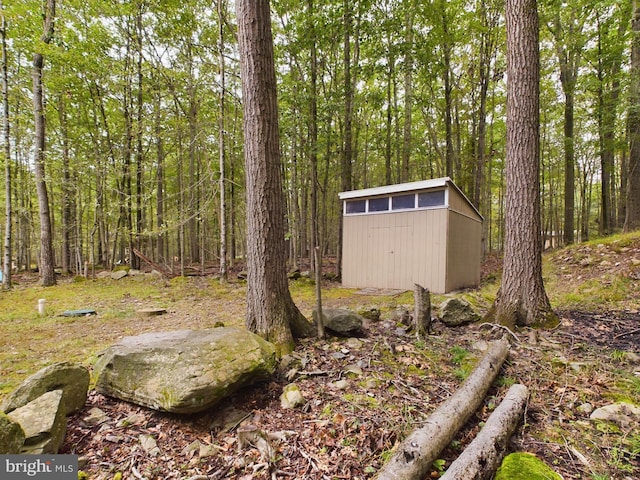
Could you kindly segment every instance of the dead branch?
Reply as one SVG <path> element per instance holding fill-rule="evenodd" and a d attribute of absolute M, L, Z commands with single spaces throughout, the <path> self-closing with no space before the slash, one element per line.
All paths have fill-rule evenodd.
<path fill-rule="evenodd" d="M 454 395 L 450 397 L 433 412 L 423 427 L 413 431 L 396 449 L 392 457 L 380 471 L 376 478 L 380 480 L 418 480 L 424 478 L 430 466 L 440 453 L 451 441 L 457 432 L 482 403 L 487 391 L 497 376 L 509 353 L 509 342 L 504 338 L 491 343 L 487 352 L 471 374 Z"/>
<path fill-rule="evenodd" d="M 473 480 L 479 480 L 491 477 L 494 473 L 503 457 L 510 438 L 515 431 L 519 422 L 522 418 L 529 394 L 527 387 L 521 384 L 511 386 L 502 402 L 490 416 L 485 425 L 476 437 L 450 466 L 440 480 L 454 480 L 458 479 Z"/>

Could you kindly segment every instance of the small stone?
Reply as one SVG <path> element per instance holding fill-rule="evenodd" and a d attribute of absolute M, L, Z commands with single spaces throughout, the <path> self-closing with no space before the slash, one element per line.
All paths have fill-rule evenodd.
<path fill-rule="evenodd" d="M 215 446 L 210 444 L 201 444 L 199 449 L 198 456 L 201 458 L 210 457 L 215 455 L 217 451 L 217 450 Z"/>
<path fill-rule="evenodd" d="M 156 440 L 150 435 L 144 434 L 140 434 L 139 439 L 140 443 L 144 451 L 151 456 L 155 457 L 161 453 L 159 448 L 158 448 Z"/>
<path fill-rule="evenodd" d="M 361 348 L 363 344 L 363 342 L 362 341 L 356 338 L 350 337 L 347 341 L 347 346 L 348 348 L 356 350 Z"/>
<path fill-rule="evenodd" d="M 83 418 L 83 421 L 88 425 L 92 426 L 99 425 L 108 421 L 109 419 L 108 415 L 103 411 L 96 407 L 94 407 L 89 410 L 89 415 Z"/>
<path fill-rule="evenodd" d="M 593 405 L 587 402 L 582 404 L 577 407 L 578 412 L 588 415 L 589 415 L 594 411 Z"/>
<path fill-rule="evenodd" d="M 338 390 L 344 390 L 349 387 L 349 382 L 346 380 L 337 380 L 339 381 L 329 383 L 329 387 Z"/>
<path fill-rule="evenodd" d="M 146 417 L 139 413 L 135 413 L 123 419 L 122 419 L 117 422 L 116 427 L 127 427 L 133 425 L 139 426 L 144 424 L 146 421 Z"/>
<path fill-rule="evenodd" d="M 285 409 L 292 409 L 305 404 L 306 403 L 301 391 L 298 385 L 294 384 L 289 384 L 284 388 L 283 392 L 280 397 L 281 407 Z"/>
<path fill-rule="evenodd" d="M 120 270 L 113 272 L 110 274 L 110 278 L 114 280 L 119 280 L 127 276 L 128 274 L 129 273 L 125 270 Z"/>
<path fill-rule="evenodd" d="M 345 366 L 344 372 L 347 373 L 352 373 L 356 375 L 360 376 L 364 373 L 363 372 L 362 368 L 357 365 L 351 365 Z"/>

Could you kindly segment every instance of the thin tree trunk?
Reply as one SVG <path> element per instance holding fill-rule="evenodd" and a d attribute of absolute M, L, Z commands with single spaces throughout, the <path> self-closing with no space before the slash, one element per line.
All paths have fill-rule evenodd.
<path fill-rule="evenodd" d="M 637 0 L 633 0 L 632 29 L 632 40 L 630 80 L 630 94 L 628 120 L 629 138 L 629 162 L 628 166 L 626 214 L 624 228 L 625 232 L 640 229 L 640 4 Z"/>
<path fill-rule="evenodd" d="M 225 80 L 226 72 L 224 50 L 224 20 L 226 17 L 226 1 L 222 0 L 217 1 L 219 29 L 218 34 L 219 71 L 220 81 L 219 104 L 219 126 L 218 130 L 219 164 L 220 175 L 219 180 L 220 220 L 220 264 L 219 273 L 221 282 L 227 282 L 227 237 L 225 176 L 226 164 L 226 148 L 225 144 L 226 124 L 226 110 L 225 112 L 226 87 Z"/>
<path fill-rule="evenodd" d="M 10 289 L 12 286 L 12 226 L 13 221 L 12 202 L 12 179 L 9 112 L 8 85 L 7 31 L 7 25 L 5 17 L 3 13 L 4 9 L 2 0 L 0 0 L 0 30 L 2 54 L 2 86 L 3 108 L 3 129 L 4 145 L 5 167 L 5 226 L 2 285 L 4 289 Z"/>
<path fill-rule="evenodd" d="M 35 176 L 39 207 L 40 225 L 40 278 L 43 286 L 51 286 L 56 284 L 54 265 L 54 255 L 52 243 L 52 229 L 48 195 L 45 172 L 45 153 L 46 143 L 45 122 L 42 75 L 43 71 L 44 57 L 42 53 L 38 52 L 34 54 L 33 67 L 33 100 L 35 124 Z M 44 15 L 44 30 L 40 41 L 46 44 L 50 43 L 54 32 L 55 0 L 47 0 Z"/>

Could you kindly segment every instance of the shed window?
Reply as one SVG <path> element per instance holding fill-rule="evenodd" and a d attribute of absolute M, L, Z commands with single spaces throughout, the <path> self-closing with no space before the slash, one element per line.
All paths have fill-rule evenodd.
<path fill-rule="evenodd" d="M 346 214 L 364 213 L 366 209 L 366 200 L 351 200 L 346 202 Z"/>
<path fill-rule="evenodd" d="M 420 208 L 440 206 L 445 206 L 445 190 L 437 190 L 433 191 L 419 193 L 418 198 L 418 207 Z"/>
<path fill-rule="evenodd" d="M 392 197 L 392 210 L 411 209 L 415 208 L 415 194 L 407 194 L 405 195 L 400 195 Z"/>
<path fill-rule="evenodd" d="M 369 199 L 369 206 L 368 211 L 371 212 L 389 211 L 389 197 L 382 197 L 380 198 L 375 198 Z"/>

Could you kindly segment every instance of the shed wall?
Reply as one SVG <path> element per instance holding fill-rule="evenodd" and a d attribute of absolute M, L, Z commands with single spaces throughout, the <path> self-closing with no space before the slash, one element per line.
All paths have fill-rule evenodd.
<path fill-rule="evenodd" d="M 446 285 L 448 213 L 446 208 L 377 214 L 344 216 L 342 282 L 344 286 L 362 288 L 366 287 L 400 289 L 412 289 L 415 282 L 436 293 L 444 293 Z"/>
<path fill-rule="evenodd" d="M 449 210 L 449 230 L 448 235 L 446 292 L 462 288 L 477 286 L 480 281 L 481 249 L 482 224 L 479 220 L 470 218 L 463 214 Z"/>

